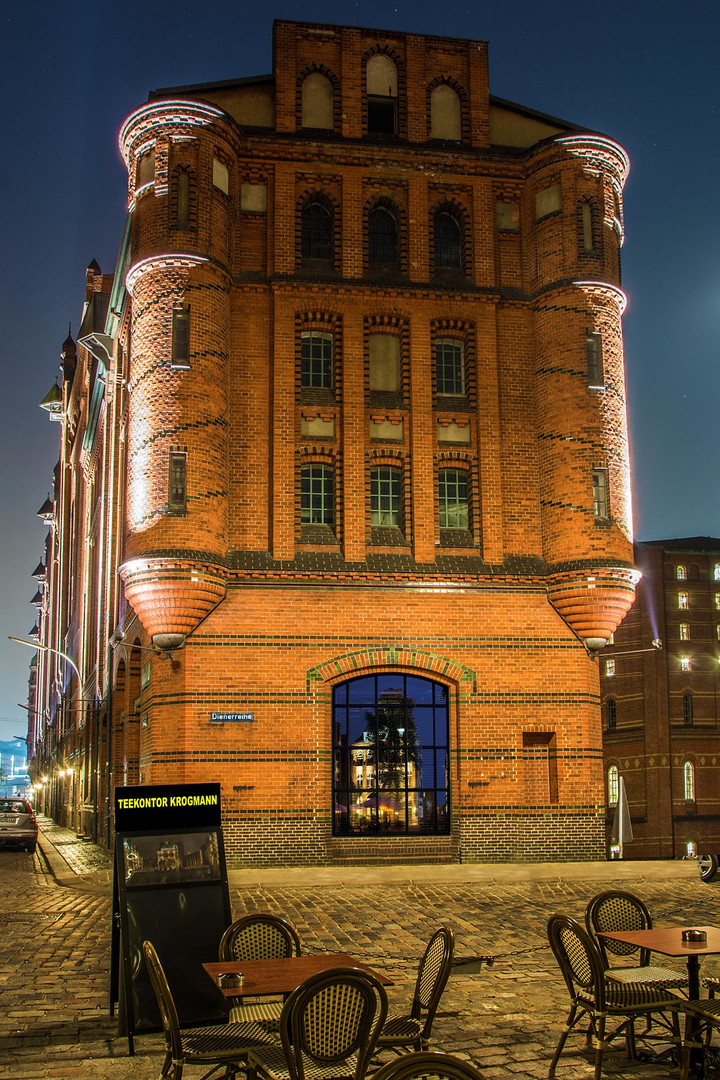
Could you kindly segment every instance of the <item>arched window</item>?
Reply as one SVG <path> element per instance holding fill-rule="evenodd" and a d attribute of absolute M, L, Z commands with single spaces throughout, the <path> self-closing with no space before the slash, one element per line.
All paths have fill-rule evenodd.
<path fill-rule="evenodd" d="M 367 88 L 367 133 L 384 134 L 394 134 L 397 130 L 397 106 L 398 84 L 397 68 L 392 59 L 385 54 L 379 53 L 372 56 L 368 61 L 366 70 Z"/>
<path fill-rule="evenodd" d="M 679 563 L 676 568 L 676 573 L 675 575 L 677 580 L 687 580 L 687 570 L 685 566 Z"/>
<path fill-rule="evenodd" d="M 333 257 L 333 216 L 331 211 L 325 203 L 317 200 L 313 200 L 305 205 L 301 212 L 301 253 L 303 261 L 310 260 L 318 260 L 324 263 L 332 263 Z"/>
<path fill-rule="evenodd" d="M 462 270 L 462 241 L 461 228 L 456 216 L 444 207 L 434 214 L 433 223 L 434 247 L 434 270 Z"/>
<path fill-rule="evenodd" d="M 616 728 L 617 724 L 617 704 L 616 699 L 611 698 L 606 701 L 606 725 L 608 730 L 612 730 Z"/>
<path fill-rule="evenodd" d="M 368 259 L 370 264 L 374 266 L 396 266 L 398 262 L 398 226 L 396 217 L 389 207 L 382 205 L 377 205 L 371 209 L 368 215 Z"/>
<path fill-rule="evenodd" d="M 428 678 L 400 673 L 363 675 L 334 687 L 332 709 L 333 755 L 333 818 L 335 835 L 348 836 L 371 834 L 381 835 L 440 834 L 449 833 L 448 687 Z M 362 784 L 358 783 L 358 771 L 362 773 Z"/>
<path fill-rule="evenodd" d="M 690 761 L 686 761 L 683 766 L 683 779 L 684 799 L 687 801 L 695 801 L 695 779 L 694 766 Z"/>
<path fill-rule="evenodd" d="M 301 523 L 308 525 L 322 525 L 332 527 L 334 523 L 334 470 L 329 466 L 321 464 L 312 464 L 301 467 Z"/>
<path fill-rule="evenodd" d="M 619 773 L 616 765 L 612 765 L 608 768 L 607 775 L 607 797 L 609 806 L 616 806 L 619 798 Z"/>
<path fill-rule="evenodd" d="M 444 83 L 437 86 L 431 91 L 430 100 L 431 126 L 431 138 L 460 142 L 462 137 L 461 105 L 459 96 L 452 87 Z"/>
<path fill-rule="evenodd" d="M 438 470 L 438 483 L 439 523 L 440 529 L 469 529 L 469 494 L 468 475 L 466 471 L 461 469 L 451 468 Z"/>
<path fill-rule="evenodd" d="M 312 72 L 303 80 L 301 95 L 301 122 L 303 128 L 308 128 L 330 130 L 334 129 L 334 103 L 333 86 L 329 79 L 320 72 Z"/>

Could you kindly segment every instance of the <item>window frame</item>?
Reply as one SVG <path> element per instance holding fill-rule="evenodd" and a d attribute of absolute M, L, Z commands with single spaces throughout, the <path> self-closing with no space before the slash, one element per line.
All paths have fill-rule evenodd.
<path fill-rule="evenodd" d="M 695 775 L 695 769 L 694 765 L 691 761 L 687 760 L 683 764 L 683 797 L 686 802 L 694 802 L 696 798 Z"/>
<path fill-rule="evenodd" d="M 373 465 L 370 470 L 370 523 L 372 528 L 392 528 L 404 531 L 403 471 L 401 467 L 390 465 Z M 383 500 L 389 504 L 383 509 Z M 388 516 L 393 520 L 383 520 Z"/>
<path fill-rule="evenodd" d="M 609 478 L 609 470 L 604 467 L 594 467 L 592 473 L 593 505 L 593 515 L 596 522 L 603 523 L 610 521 L 610 501 Z"/>
<path fill-rule="evenodd" d="M 470 478 L 467 470 L 453 466 L 439 468 L 437 483 L 438 513 L 438 520 L 440 529 L 446 529 L 470 531 Z M 450 474 L 454 474 L 455 488 L 455 498 L 451 500 L 448 485 Z M 464 512 L 462 493 L 461 489 L 464 484 Z M 457 519 L 455 523 L 449 523 L 454 515 Z"/>
<path fill-rule="evenodd" d="M 438 274 L 462 273 L 464 265 L 463 235 L 462 224 L 455 212 L 447 206 L 441 206 L 436 209 L 433 215 L 433 273 Z M 448 222 L 453 229 L 452 238 L 447 232 L 443 236 L 443 227 L 448 228 Z"/>
<path fill-rule="evenodd" d="M 435 371 L 435 390 L 438 398 L 465 398 L 467 394 L 467 380 L 465 366 L 465 342 L 462 338 L 445 336 L 439 336 L 434 339 L 433 348 Z M 451 350 L 455 351 L 454 359 L 449 361 L 447 353 Z"/>
<path fill-rule="evenodd" d="M 329 267 L 333 265 L 334 257 L 334 213 L 327 201 L 319 198 L 313 198 L 306 201 L 300 210 L 300 232 L 301 260 L 303 265 L 314 263 Z M 316 211 L 314 217 L 319 221 L 325 221 L 324 230 L 313 226 L 313 222 L 310 215 Z"/>
<path fill-rule="evenodd" d="M 367 220 L 367 239 L 368 265 L 371 270 L 386 268 L 398 269 L 400 262 L 400 222 L 396 209 L 384 203 L 376 203 L 368 209 Z M 392 228 L 382 229 L 378 227 L 381 222 L 392 222 Z"/>
<path fill-rule="evenodd" d="M 168 498 L 167 502 L 168 512 L 178 514 L 186 513 L 187 507 L 187 451 L 170 450 L 168 461 Z"/>
<path fill-rule="evenodd" d="M 335 355 L 334 336 L 331 332 L 318 330 L 301 331 L 300 338 L 300 385 L 303 390 L 319 390 L 334 391 L 334 359 Z M 321 343 L 320 355 L 314 355 L 313 351 L 315 342 Z M 315 381 L 315 377 L 319 371 L 321 381 Z M 329 351 L 329 355 L 324 355 L 326 347 Z M 308 343 L 308 349 L 306 355 L 306 343 Z"/>
<path fill-rule="evenodd" d="M 619 799 L 620 774 L 617 765 L 609 765 L 606 776 L 607 786 L 607 799 L 609 807 L 617 806 Z"/>
<path fill-rule="evenodd" d="M 335 470 L 333 466 L 322 462 L 310 462 L 301 466 L 300 477 L 300 519 L 302 527 L 325 526 L 334 530 L 335 524 Z M 315 501 L 319 496 L 319 504 Z"/>

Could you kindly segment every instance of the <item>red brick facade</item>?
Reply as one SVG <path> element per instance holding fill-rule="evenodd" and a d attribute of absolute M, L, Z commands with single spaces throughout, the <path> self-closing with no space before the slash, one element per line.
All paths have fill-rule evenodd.
<path fill-rule="evenodd" d="M 626 154 L 612 140 L 489 96 L 486 43 L 284 22 L 275 24 L 273 76 L 157 92 L 125 122 L 119 141 L 129 172 L 129 225 L 104 331 L 112 342 L 102 417 L 90 437 L 102 483 L 98 581 L 122 578 L 124 597 L 101 587 L 98 661 L 87 673 L 97 694 L 95 778 L 74 796 L 76 815 L 115 783 L 221 781 L 230 856 L 238 864 L 283 862 L 586 859 L 602 855 L 604 817 L 598 673 L 586 650 L 601 647 L 633 602 L 634 584 L 619 277 Z M 402 835 L 339 835 L 333 829 L 333 687 L 377 671 L 421 675 L 443 686 L 448 709 L 448 830 Z M 79 341 L 79 370 L 93 399 L 92 343 Z M 308 511 L 310 477 L 323 485 L 323 511 Z M 67 503 L 54 557 L 70 544 Z M 252 714 L 252 723 L 212 722 L 211 715 Z M 449 511 L 438 493 L 447 482 L 458 496 Z M 76 731 L 66 739 L 68 756 L 84 754 Z M 64 456 L 80 438 L 66 421 Z M 388 511 L 377 492 L 382 481 L 393 487 Z M 76 389 L 65 379 L 66 409 Z M 108 280 L 90 271 L 90 288 Z M 55 502 L 71 499 L 61 483 Z"/>

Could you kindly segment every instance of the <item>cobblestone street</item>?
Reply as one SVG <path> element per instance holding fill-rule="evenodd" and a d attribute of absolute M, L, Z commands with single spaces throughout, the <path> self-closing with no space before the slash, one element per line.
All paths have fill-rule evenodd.
<path fill-rule="evenodd" d="M 717 923 L 720 883 L 702 884 L 690 864 L 663 864 L 592 864 L 563 868 L 553 877 L 546 868 L 437 867 L 432 881 L 426 881 L 427 868 L 357 868 L 339 871 L 230 872 L 233 915 L 269 909 L 294 923 L 306 951 L 347 951 L 392 977 L 391 1004 L 409 1002 L 417 961 L 432 930 L 445 922 L 456 932 L 456 957 L 493 956 L 495 963 L 476 974 L 453 974 L 434 1026 L 435 1048 L 461 1054 L 481 1066 L 489 1079 L 513 1076 L 544 1077 L 567 1009 L 567 993 L 545 938 L 546 918 L 558 910 L 582 919 L 588 898 L 616 882 L 642 896 L 658 924 Z M 129 1058 L 126 1040 L 117 1036 L 117 1021 L 108 1012 L 112 863 L 106 852 L 43 818 L 40 854 L 0 851 L 1 980 L 3 1008 L 0 1017 L 0 1076 L 20 1080 L 57 1080 L 61 1078 L 155 1078 L 159 1072 L 161 1036 L 144 1034 L 136 1040 L 136 1054 Z M 666 1063 L 629 1062 L 620 1043 L 606 1056 L 606 1076 L 644 1080 L 680 1075 Z M 558 1080 L 573 1080 L 593 1075 L 582 1037 L 571 1040 L 558 1068 Z M 702 974 L 720 972 L 720 958 L 707 958 Z"/>

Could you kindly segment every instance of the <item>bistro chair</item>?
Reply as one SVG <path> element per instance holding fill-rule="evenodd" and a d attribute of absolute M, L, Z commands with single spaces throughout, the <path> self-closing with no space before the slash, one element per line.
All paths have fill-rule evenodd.
<path fill-rule="evenodd" d="M 720 1030 L 720 997 L 712 997 L 705 999 L 684 1002 L 684 1010 L 686 1014 L 686 1022 L 681 1063 L 681 1075 L 680 1080 L 688 1080 L 692 1060 L 694 1056 L 702 1054 L 703 1042 L 706 1047 L 711 1043 L 713 1031 Z"/>
<path fill-rule="evenodd" d="M 374 1051 L 378 1033 L 387 1016 L 387 995 L 380 981 L 371 972 L 357 968 L 335 968 L 312 976 L 288 996 L 280 1020 L 280 1046 L 266 1046 L 251 1050 L 248 1056 L 248 1080 L 254 1080 L 258 1075 L 265 1080 L 362 1080 Z"/>
<path fill-rule="evenodd" d="M 434 933 L 427 946 L 419 964 L 413 997 L 409 1013 L 401 1014 L 391 1014 L 380 1032 L 376 1050 L 393 1050 L 399 1054 L 412 1050 L 419 1051 L 428 1049 L 435 1014 L 451 970 L 454 952 L 454 935 L 450 928 L 443 926 Z"/>
<path fill-rule="evenodd" d="M 420 1080 L 424 1078 L 431 1080 L 482 1080 L 483 1074 L 471 1063 L 449 1054 L 435 1051 L 420 1051 L 396 1057 L 372 1074 L 372 1080 Z"/>
<path fill-rule="evenodd" d="M 651 964 L 651 951 L 625 942 L 611 940 L 597 936 L 604 932 L 652 929 L 652 920 L 648 909 L 641 899 L 629 892 L 610 890 L 597 895 L 589 901 L 586 911 L 586 925 L 589 933 L 593 935 L 611 978 L 615 981 L 641 983 L 660 989 L 678 989 L 687 990 L 688 982 L 687 974 L 668 967 Z M 612 961 L 619 957 L 631 959 L 630 966 L 611 967 Z M 632 964 L 634 958 L 638 961 Z"/>
<path fill-rule="evenodd" d="M 240 917 L 226 929 L 219 943 L 219 959 L 236 961 L 281 958 L 300 955 L 301 946 L 297 931 L 286 920 L 268 913 L 257 913 Z M 230 1022 L 254 1021 L 263 1023 L 267 1029 L 277 1031 L 283 1002 L 274 1000 L 231 998 Z"/>
<path fill-rule="evenodd" d="M 607 967 L 595 941 L 577 921 L 565 915 L 555 915 L 548 921 L 548 937 L 570 995 L 571 1003 L 569 1012 L 549 1069 L 551 1079 L 569 1035 L 584 1018 L 590 1022 L 586 1038 L 595 1045 L 595 1080 L 600 1080 L 604 1051 L 617 1036 L 624 1036 L 629 1057 L 636 1057 L 634 1022 L 640 1016 L 648 1023 L 648 1016 L 656 1017 L 664 1030 L 663 1039 L 672 1043 L 679 1050 L 681 1040 L 677 1014 L 686 1003 L 668 991 L 659 989 L 645 983 L 617 982 L 606 978 Z M 607 1020 L 620 1021 L 608 1032 Z"/>
<path fill-rule="evenodd" d="M 250 1048 L 272 1043 L 277 1041 L 255 1023 L 233 1023 L 194 1028 L 181 1031 L 174 1001 L 164 970 L 152 942 L 145 940 L 142 947 L 145 961 L 159 1009 L 165 1041 L 165 1058 L 160 1074 L 160 1080 L 181 1080 L 185 1065 L 208 1065 L 212 1067 L 200 1079 L 205 1080 L 221 1066 L 225 1066 L 224 1077 L 234 1077 L 238 1071 L 245 1071 L 247 1056 Z"/>

